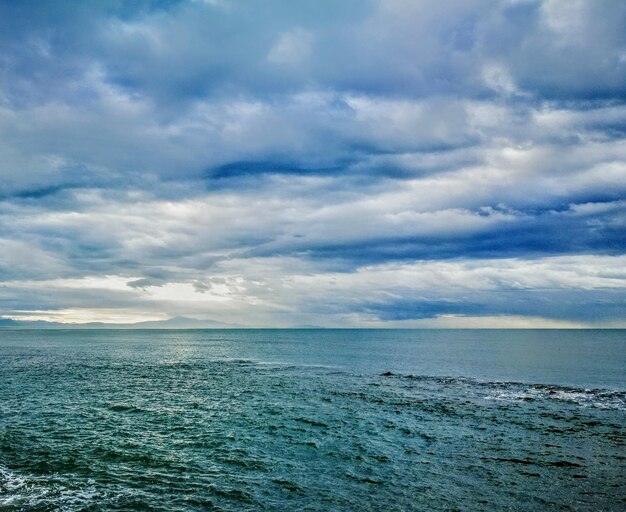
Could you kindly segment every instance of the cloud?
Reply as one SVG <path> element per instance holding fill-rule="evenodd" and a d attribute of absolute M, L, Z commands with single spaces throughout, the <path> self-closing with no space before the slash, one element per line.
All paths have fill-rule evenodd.
<path fill-rule="evenodd" d="M 87 318 L 90 310 L 94 311 L 93 321 L 101 317 L 99 311 L 128 316 L 134 311 L 137 319 L 149 319 L 165 312 L 173 316 L 184 312 L 198 318 L 214 318 L 241 325 L 290 325 L 315 322 L 327 326 L 358 325 L 383 325 L 388 322 L 457 317 L 528 317 L 535 320 L 541 318 L 581 325 L 617 324 L 624 319 L 625 256 L 560 256 L 536 259 L 481 259 L 469 261 L 429 261 L 385 263 L 364 266 L 350 272 L 326 269 L 314 262 L 291 257 L 227 259 L 208 270 L 195 270 L 168 282 L 140 283 L 132 276 L 108 276 L 45 280 L 18 280 L 6 282 L 0 291 L 0 304 L 14 304 L 11 317 L 71 318 L 71 312 L 80 310 L 82 319 Z M 19 296 L 29 305 L 16 301 Z"/>
<path fill-rule="evenodd" d="M 0 315 L 55 314 L 64 319 L 111 318 L 115 311 L 143 319 L 180 315 L 262 325 L 320 324 L 345 325 L 403 325 L 409 322 L 460 322 L 462 318 L 532 318 L 534 323 L 613 324 L 623 312 L 622 277 L 606 287 L 593 280 L 621 262 L 626 245 L 626 34 L 626 9 L 622 1 L 414 1 L 409 0 L 272 3 L 222 1 L 100 2 L 78 6 L 64 2 L 0 2 Z M 424 288 L 410 276 L 432 277 L 421 270 L 439 265 L 453 278 L 449 286 Z M 499 277 L 464 294 L 465 281 L 477 278 L 476 262 Z M 539 278 L 530 284 L 529 275 L 510 283 L 501 275 L 521 273 L 515 262 L 531 267 Z M 120 286 L 102 291 L 99 279 L 111 280 Z M 562 288 L 573 274 L 580 284 Z M 375 279 L 388 265 L 397 270 Z"/>
<path fill-rule="evenodd" d="M 309 32 L 299 27 L 297 27 L 287 32 L 283 33 L 269 51 L 267 58 L 270 63 L 280 65 L 301 65 L 310 55 L 312 50 L 313 40 L 313 35 Z"/>

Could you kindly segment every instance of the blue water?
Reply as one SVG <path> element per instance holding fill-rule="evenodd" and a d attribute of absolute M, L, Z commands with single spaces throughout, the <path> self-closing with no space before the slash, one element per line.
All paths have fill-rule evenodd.
<path fill-rule="evenodd" d="M 0 335 L 0 511 L 209 510 L 622 510 L 626 509 L 626 331 L 595 331 L 243 330 L 141 331 L 37 331 L 1 330 Z"/>

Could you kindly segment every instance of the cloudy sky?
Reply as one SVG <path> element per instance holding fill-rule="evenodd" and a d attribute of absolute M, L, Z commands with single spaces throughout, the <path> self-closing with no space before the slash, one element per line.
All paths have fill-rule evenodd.
<path fill-rule="evenodd" d="M 183 316 L 251 326 L 626 326 L 626 3 L 622 0 L 248 0 L 128 1 L 0 0 L 0 317 L 26 320 L 131 322 Z"/>

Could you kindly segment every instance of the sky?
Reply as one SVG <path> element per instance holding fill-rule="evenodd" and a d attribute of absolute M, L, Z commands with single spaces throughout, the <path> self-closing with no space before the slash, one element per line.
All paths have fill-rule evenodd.
<path fill-rule="evenodd" d="M 403 327 L 626 327 L 626 3 L 622 0 L 154 0 L 69 1 L 65 0 L 0 0 L 0 318 L 68 322 L 137 322 L 182 316 L 242 326 Z"/>

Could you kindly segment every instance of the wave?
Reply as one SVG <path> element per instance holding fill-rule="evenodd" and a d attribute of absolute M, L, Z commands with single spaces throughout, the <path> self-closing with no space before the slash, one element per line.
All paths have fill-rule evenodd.
<path fill-rule="evenodd" d="M 69 487 L 69 480 L 62 480 L 56 475 L 44 477 L 29 476 L 17 473 L 0 464 L 0 509 L 5 510 L 58 509 L 69 512 L 82 510 L 102 496 L 95 488 L 93 479 L 80 484 Z"/>
<path fill-rule="evenodd" d="M 431 376 L 407 374 L 398 374 L 388 371 L 378 375 L 388 378 L 394 378 L 411 381 L 426 382 L 444 386 L 466 387 L 480 393 L 482 398 L 490 400 L 517 401 L 529 402 L 539 400 L 551 400 L 574 404 L 582 406 L 626 411 L 626 391 L 620 390 L 612 390 L 597 388 L 585 388 L 546 384 L 531 384 L 514 381 L 486 381 L 463 377 Z"/>

